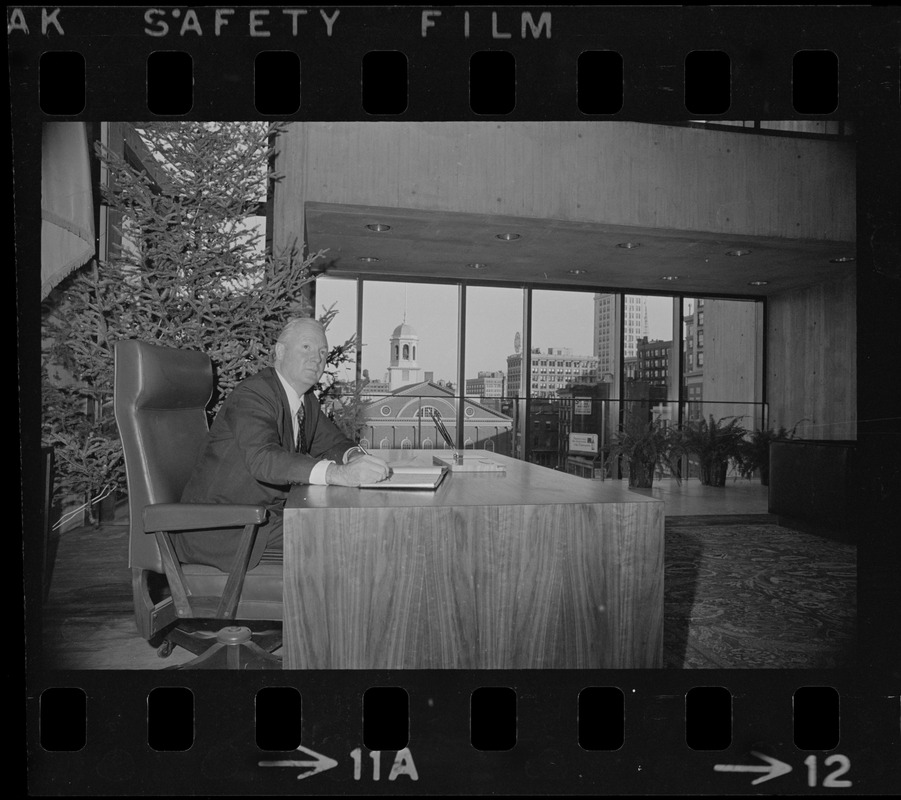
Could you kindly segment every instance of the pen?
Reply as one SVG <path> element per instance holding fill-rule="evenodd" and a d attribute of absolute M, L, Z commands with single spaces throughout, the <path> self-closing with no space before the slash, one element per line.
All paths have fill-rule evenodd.
<path fill-rule="evenodd" d="M 364 455 L 371 456 L 369 450 L 361 445 L 357 444 L 356 446 Z M 392 467 L 388 466 L 388 473 L 386 477 L 390 478 L 393 473 Z"/>
<path fill-rule="evenodd" d="M 440 434 L 445 441 L 454 452 L 454 457 L 456 461 L 458 457 L 455 445 L 450 436 L 437 411 L 429 411 L 430 414 Z"/>

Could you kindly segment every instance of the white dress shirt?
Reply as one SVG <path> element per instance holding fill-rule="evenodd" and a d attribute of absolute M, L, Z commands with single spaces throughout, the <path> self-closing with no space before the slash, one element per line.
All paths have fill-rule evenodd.
<path fill-rule="evenodd" d="M 298 424 L 297 413 L 304 401 L 276 368 L 276 373 L 288 397 L 294 431 L 294 439 L 297 440 L 298 430 Z M 329 465 L 336 463 L 331 460 L 320 460 L 313 468 L 310 474 L 309 483 L 316 485 L 327 485 L 326 475 Z"/>

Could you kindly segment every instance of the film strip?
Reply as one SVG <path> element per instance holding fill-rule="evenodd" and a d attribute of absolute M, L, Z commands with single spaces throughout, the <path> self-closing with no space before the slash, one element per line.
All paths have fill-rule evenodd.
<path fill-rule="evenodd" d="M 355 122 L 627 122 L 670 124 L 792 120 L 854 125 L 857 154 L 859 263 L 857 313 L 869 319 L 857 328 L 861 438 L 878 455 L 898 418 L 885 391 L 897 369 L 898 251 L 901 120 L 901 15 L 895 7 L 721 8 L 339 6 L 79 7 L 7 7 L 13 155 L 23 480 L 28 779 L 31 794 L 552 794 L 885 794 L 901 787 L 901 677 L 898 670 L 898 469 L 890 467 L 862 523 L 858 552 L 858 643 L 854 667 L 832 670 L 682 670 L 678 669 L 171 671 L 160 669 L 59 669 L 43 655 L 40 580 L 44 553 L 32 521 L 38 517 L 40 419 L 31 412 L 41 406 L 39 281 L 32 265 L 40 262 L 41 131 L 46 122 L 165 119 Z M 894 421 L 869 429 L 866 419 Z"/>

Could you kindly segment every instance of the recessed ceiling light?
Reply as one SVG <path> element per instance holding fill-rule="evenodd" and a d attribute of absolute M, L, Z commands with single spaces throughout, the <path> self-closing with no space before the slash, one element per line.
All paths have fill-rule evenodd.
<path fill-rule="evenodd" d="M 749 249 L 736 249 L 732 250 L 726 251 L 726 255 L 739 257 L 750 254 L 752 251 Z"/>
<path fill-rule="evenodd" d="M 515 240 L 521 238 L 521 235 L 516 233 L 502 233 L 496 235 L 496 238 L 507 241 Z"/>
<path fill-rule="evenodd" d="M 378 223 L 371 224 L 366 224 L 367 229 L 377 232 L 382 232 L 390 230 L 391 226 L 386 224 Z"/>
<path fill-rule="evenodd" d="M 377 262 L 380 260 L 376 257 L 363 256 L 358 258 L 359 261 L 364 262 Z"/>
<path fill-rule="evenodd" d="M 589 270 L 575 268 L 577 269 L 572 269 L 568 270 L 570 274 L 579 275 L 586 274 Z"/>
<path fill-rule="evenodd" d="M 748 285 L 755 286 L 761 286 L 768 285 L 769 281 L 763 280 L 753 280 L 755 281 L 750 281 L 749 280 Z"/>
<path fill-rule="evenodd" d="M 834 259 L 830 259 L 830 263 L 847 263 L 856 261 L 855 257 L 847 256 L 842 256 Z"/>
<path fill-rule="evenodd" d="M 487 264 L 479 262 L 473 262 L 466 265 L 469 268 L 478 270 L 486 268 Z"/>
<path fill-rule="evenodd" d="M 619 243 L 616 245 L 618 248 L 629 249 L 633 249 L 639 247 L 641 243 L 629 241 L 627 242 Z"/>

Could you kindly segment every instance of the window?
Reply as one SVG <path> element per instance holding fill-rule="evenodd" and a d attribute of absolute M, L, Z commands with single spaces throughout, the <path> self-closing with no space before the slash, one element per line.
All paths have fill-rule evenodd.
<path fill-rule="evenodd" d="M 567 384 L 604 382 L 610 420 L 618 421 L 620 392 L 639 393 L 662 412 L 680 397 L 694 398 L 692 412 L 747 416 L 761 411 L 761 306 L 757 301 L 615 295 L 597 296 L 588 292 L 532 289 L 532 318 L 524 322 L 522 289 L 466 285 L 466 331 L 457 331 L 457 285 L 361 281 L 322 278 L 317 287 L 317 306 L 337 299 L 340 312 L 329 330 L 329 341 L 342 341 L 355 330 L 357 289 L 362 299 L 361 364 L 351 366 L 349 382 L 355 379 L 353 367 L 366 370 L 376 384 L 387 374 L 392 388 L 424 380 L 430 372 L 435 383 L 455 386 L 459 380 L 505 421 L 506 428 L 492 435 L 498 451 L 525 458 L 519 447 L 537 433 L 530 406 L 487 398 L 522 397 L 525 369 L 532 368 L 532 395 L 559 414 L 556 390 Z M 428 432 L 435 449 L 445 446 L 428 423 L 430 410 L 415 401 L 410 409 L 423 423 L 417 435 L 407 432 L 415 447 Z M 390 341 L 391 333 L 405 318 L 419 338 Z M 391 404 L 376 402 L 369 412 L 386 424 L 396 412 Z M 466 341 L 464 375 L 458 375 L 456 342 Z M 702 324 L 711 331 L 710 359 L 706 363 L 700 349 L 704 344 Z M 529 323 L 531 352 L 522 350 L 520 334 Z M 438 309 L 422 318 L 409 316 L 409 309 Z M 556 447 L 556 433 L 549 444 L 541 425 L 541 447 Z M 404 433 L 398 430 L 396 439 L 389 433 L 390 447 L 399 447 Z M 480 447 L 489 438 L 469 430 L 473 437 Z M 505 381 L 484 377 L 504 370 Z M 622 302 L 623 316 L 607 311 Z M 416 294 L 416 304 L 404 303 L 408 287 L 411 301 Z M 681 323 L 682 334 L 674 336 L 674 323 Z M 668 408 L 669 419 L 676 420 L 676 407 Z M 444 404 L 439 398 L 423 398 L 424 402 Z M 381 437 L 368 433 L 376 448 Z M 419 361 L 419 343 L 425 348 Z M 605 432 L 612 437 L 613 425 Z"/>
<path fill-rule="evenodd" d="M 329 323 L 327 331 L 327 338 L 330 346 L 340 345 L 356 337 L 357 297 L 357 281 L 350 279 L 328 278 L 323 276 L 316 280 L 315 296 L 317 308 L 333 308 L 336 312 Z M 356 380 L 356 354 L 351 350 L 352 360 L 341 364 L 335 371 L 336 380 L 352 386 Z"/>
<path fill-rule="evenodd" d="M 434 383 L 442 380 L 457 383 L 457 346 L 458 342 L 457 305 L 457 286 L 442 284 L 419 284 L 411 282 L 379 281 L 362 280 L 361 344 L 360 368 L 367 370 L 373 379 L 382 378 L 392 361 L 394 367 L 411 367 L 408 360 L 414 347 L 418 368 L 409 372 L 406 379 L 398 369 L 392 389 L 398 388 L 398 382 L 418 382 L 426 380 L 425 372 L 431 372 Z M 406 324 L 419 340 L 404 338 L 391 342 L 393 332 L 402 324 Z"/>

